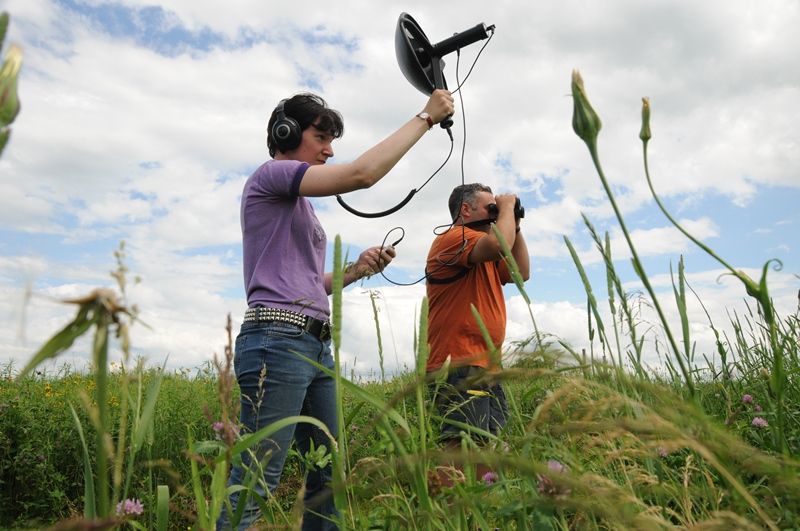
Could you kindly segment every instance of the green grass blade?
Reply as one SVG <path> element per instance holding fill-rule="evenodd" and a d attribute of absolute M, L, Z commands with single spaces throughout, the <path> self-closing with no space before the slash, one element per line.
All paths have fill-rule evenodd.
<path fill-rule="evenodd" d="M 111 320 L 110 315 L 101 311 L 98 316 L 93 345 L 93 367 L 96 387 L 95 392 L 98 424 L 96 428 L 96 466 L 98 514 L 101 518 L 111 515 L 110 481 L 108 464 L 109 454 L 114 452 L 109 429 L 108 408 L 108 330 Z"/>
<path fill-rule="evenodd" d="M 410 427 L 405 417 L 392 407 L 385 401 L 371 393 L 367 390 L 343 377 L 341 383 L 344 391 L 352 394 L 355 398 L 371 405 L 381 413 L 381 415 L 385 415 L 404 431 L 404 435 L 409 435 L 411 431 Z M 333 377 L 333 371 L 312 360 L 301 355 L 301 359 L 318 369 Z"/>
<path fill-rule="evenodd" d="M 300 423 L 306 423 L 314 425 L 322 431 L 331 441 L 332 447 L 337 445 L 336 439 L 323 422 L 318 419 L 312 417 L 301 415 L 297 415 L 284 418 L 274 422 L 263 428 L 251 434 L 244 435 L 231 449 L 231 455 L 237 455 L 262 441 L 283 428 L 290 425 Z M 225 459 L 225 455 L 220 455 L 216 461 L 220 462 Z"/>
<path fill-rule="evenodd" d="M 344 262 L 342 256 L 341 236 L 337 234 L 334 243 L 333 269 L 331 285 L 332 293 L 332 332 L 331 330 L 334 355 L 334 381 L 337 418 L 337 430 L 331 452 L 333 460 L 332 466 L 335 486 L 344 485 L 348 461 L 347 438 L 344 434 L 343 422 L 345 418 L 343 404 L 340 348 L 341 347 L 342 309 L 342 294 L 344 286 Z M 340 511 L 344 511 L 347 504 L 347 491 L 343 488 L 334 488 L 335 503 Z"/>
<path fill-rule="evenodd" d="M 676 286 L 671 264 L 670 267 L 670 275 L 672 282 L 673 290 L 680 319 L 683 338 L 684 357 L 691 366 L 691 345 L 689 322 L 686 300 L 686 286 L 684 262 L 683 256 L 679 258 L 678 273 L 678 281 Z"/>
<path fill-rule="evenodd" d="M 84 518 L 88 520 L 94 519 L 97 515 L 94 485 L 94 480 L 91 468 L 91 462 L 89 454 L 88 447 L 80 420 L 72 404 L 70 402 L 69 407 L 72 414 L 81 443 L 83 452 L 84 470 Z"/>
<path fill-rule="evenodd" d="M 210 529 L 210 524 L 208 512 L 208 505 L 205 498 L 200 470 L 197 461 L 190 456 L 191 484 L 196 506 L 196 510 L 197 524 L 200 529 Z M 187 427 L 187 438 L 190 449 L 193 445 L 193 438 L 190 427 Z"/>
<path fill-rule="evenodd" d="M 155 377 L 148 388 L 144 406 L 134 428 L 131 444 L 133 452 L 138 452 L 143 444 L 146 435 L 152 427 L 153 420 L 158 397 L 163 379 L 164 369 L 166 364 L 166 360 L 160 371 L 157 372 Z"/>
<path fill-rule="evenodd" d="M 470 310 L 478 326 L 485 344 L 486 344 L 488 353 L 493 366 L 500 366 L 500 356 L 501 352 L 499 348 L 494 344 L 490 334 L 480 314 L 477 310 L 474 304 L 470 304 Z"/>
<path fill-rule="evenodd" d="M 420 438 L 420 448 L 423 449 L 427 448 L 427 424 L 425 402 L 426 368 L 429 350 L 428 345 L 428 298 L 424 297 L 422 303 L 419 324 L 419 344 L 417 350 L 416 398 L 417 402 L 418 416 L 418 426 Z"/>
<path fill-rule="evenodd" d="M 524 287 L 524 279 L 523 279 L 517 263 L 513 256 L 511 249 L 501 231 L 497 228 L 495 224 L 491 224 L 490 226 L 495 236 L 500 244 L 502 254 L 507 264 L 512 281 L 514 282 L 518 290 L 525 300 L 526 304 L 530 305 L 531 301 Z"/>
<path fill-rule="evenodd" d="M 587 295 L 589 305 L 599 332 L 601 342 L 604 350 L 609 346 L 606 336 L 603 321 L 599 313 L 596 299 L 593 293 L 593 290 L 581 261 L 568 236 L 563 237 L 580 277 Z"/>
<path fill-rule="evenodd" d="M 170 499 L 169 488 L 167 485 L 158 485 L 157 490 L 156 527 L 157 531 L 167 531 L 169 520 L 169 497 Z"/>

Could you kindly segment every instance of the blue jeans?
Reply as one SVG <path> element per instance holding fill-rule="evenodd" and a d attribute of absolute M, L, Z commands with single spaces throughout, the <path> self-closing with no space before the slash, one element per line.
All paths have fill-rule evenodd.
<path fill-rule="evenodd" d="M 295 325 L 274 321 L 243 324 L 235 344 L 234 368 L 241 394 L 240 420 L 244 430 L 252 433 L 288 416 L 305 415 L 317 418 L 336 436 L 338 428 L 334 379 L 304 360 L 309 359 L 329 369 L 334 370 L 334 362 L 330 349 L 330 340 L 323 342 Z M 254 447 L 254 456 L 247 450 L 242 455 L 242 467 L 232 467 L 228 485 L 241 485 L 248 467 L 254 471 L 263 468 L 263 482 L 259 473 L 254 489 L 262 498 L 267 499 L 264 486 L 272 493 L 278 486 L 288 450 L 294 437 L 299 452 L 304 455 L 310 448 L 312 440 L 315 448 L 324 445 L 330 450 L 331 442 L 321 430 L 308 424 L 286 426 Z M 330 486 L 332 473 L 330 464 L 322 469 L 308 471 L 306 480 L 305 507 L 302 530 L 338 529 L 328 518 L 336 518 L 337 514 Z M 254 524 L 260 515 L 260 509 L 251 497 L 247 496 L 246 506 L 238 528 L 243 530 Z M 223 513 L 217 523 L 217 529 L 231 529 L 227 509 L 223 509 Z M 239 492 L 230 495 L 231 504 L 235 511 L 239 500 Z"/>

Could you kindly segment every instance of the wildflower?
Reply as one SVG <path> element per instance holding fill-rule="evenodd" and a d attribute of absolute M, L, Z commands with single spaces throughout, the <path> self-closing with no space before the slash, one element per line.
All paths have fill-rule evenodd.
<path fill-rule="evenodd" d="M 754 411 L 756 412 L 760 412 L 762 411 L 762 407 L 758 404 L 755 404 L 753 407 Z"/>
<path fill-rule="evenodd" d="M 753 427 L 759 428 L 763 428 L 768 426 L 768 424 L 767 420 L 761 417 L 755 417 L 751 423 Z"/>
<path fill-rule="evenodd" d="M 495 472 L 489 471 L 483 475 L 482 480 L 486 485 L 492 485 L 499 479 L 497 474 Z"/>
<path fill-rule="evenodd" d="M 584 87 L 582 78 L 577 70 L 573 70 L 571 87 L 573 98 L 573 119 L 572 124 L 575 132 L 587 145 L 591 149 L 596 147 L 596 138 L 602 126 L 601 121 L 589 102 Z"/>
<path fill-rule="evenodd" d="M 137 499 L 125 499 L 117 504 L 116 509 L 116 513 L 121 516 L 126 515 L 141 515 L 144 509 L 143 505 L 141 501 Z"/>
<path fill-rule="evenodd" d="M 233 422 L 226 423 L 221 421 L 212 422 L 212 428 L 216 435 L 217 439 L 226 441 L 231 445 L 239 433 L 239 427 Z"/>
<path fill-rule="evenodd" d="M 752 404 L 753 402 L 753 397 L 749 394 L 744 394 L 742 397 L 742 403 L 747 404 Z"/>
<path fill-rule="evenodd" d="M 564 497 L 569 495 L 571 491 L 569 488 L 558 484 L 554 481 L 550 475 L 546 474 L 537 474 L 538 484 L 538 492 L 543 495 L 555 497 Z M 548 470 L 552 472 L 554 476 L 567 472 L 567 467 L 563 464 L 556 460 L 549 460 L 547 463 Z"/>
<path fill-rule="evenodd" d="M 556 460 L 548 460 L 547 465 L 548 465 L 548 469 L 555 472 L 560 473 L 564 472 L 567 468 L 565 465 Z"/>
<path fill-rule="evenodd" d="M 662 447 L 664 446 L 660 446 L 656 449 L 658 454 L 660 458 L 666 458 L 669 454 L 669 453 L 666 448 Z"/>

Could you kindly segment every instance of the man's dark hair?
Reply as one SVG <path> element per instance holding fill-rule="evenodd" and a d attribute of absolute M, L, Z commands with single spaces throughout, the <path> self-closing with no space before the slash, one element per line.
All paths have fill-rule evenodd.
<path fill-rule="evenodd" d="M 470 184 L 460 185 L 454 188 L 449 198 L 448 203 L 451 219 L 455 222 L 459 215 L 462 203 L 466 203 L 473 207 L 475 206 L 475 200 L 479 192 L 487 192 L 492 193 L 491 187 L 478 183 L 472 183 Z"/>
<path fill-rule="evenodd" d="M 336 138 L 340 138 L 344 132 L 343 118 L 339 112 L 328 107 L 324 99 L 317 95 L 310 93 L 299 93 L 286 100 L 284 104 L 284 114 L 298 122 L 301 132 L 313 125 L 319 130 Z M 272 137 L 272 129 L 277 117 L 277 107 L 272 113 L 268 122 L 268 148 L 270 156 L 274 157 L 278 149 L 275 141 Z"/>

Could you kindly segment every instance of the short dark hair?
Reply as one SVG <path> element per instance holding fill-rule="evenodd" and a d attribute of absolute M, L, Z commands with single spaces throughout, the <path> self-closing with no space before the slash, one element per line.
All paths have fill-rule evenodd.
<path fill-rule="evenodd" d="M 343 118 L 339 112 L 330 108 L 322 97 L 311 93 L 299 93 L 286 100 L 284 104 L 284 114 L 297 121 L 302 131 L 313 125 L 322 132 L 329 134 L 335 138 L 340 138 L 344 132 Z M 277 116 L 277 106 L 271 115 L 268 122 L 268 138 L 267 140 L 269 153 L 273 158 L 278 149 L 276 143 L 272 136 L 272 128 Z"/>
<path fill-rule="evenodd" d="M 493 193 L 490 187 L 479 183 L 472 183 L 456 186 L 453 190 L 449 198 L 448 203 L 451 218 L 454 222 L 458 217 L 460 212 L 461 204 L 466 203 L 473 207 L 478 193 L 483 192 Z"/>

